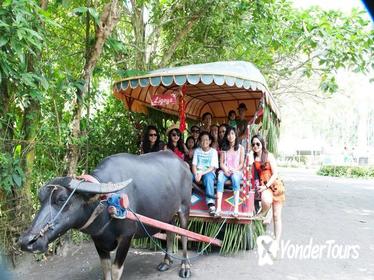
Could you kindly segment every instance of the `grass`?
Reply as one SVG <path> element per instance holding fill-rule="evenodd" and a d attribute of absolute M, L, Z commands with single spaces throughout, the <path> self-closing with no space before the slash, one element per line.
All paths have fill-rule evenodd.
<path fill-rule="evenodd" d="M 374 167 L 349 166 L 323 166 L 318 170 L 317 175 L 328 176 L 341 177 L 362 178 L 374 178 Z"/>
<path fill-rule="evenodd" d="M 222 221 L 208 221 L 201 219 L 195 218 L 190 220 L 188 228 L 189 230 L 206 236 L 215 237 L 223 241 L 222 247 L 220 249 L 220 254 L 225 255 L 235 254 L 239 251 L 253 249 L 256 242 L 257 237 L 264 234 L 265 230 L 261 221 L 255 221 L 251 224 L 225 224 L 222 226 Z M 156 250 L 160 249 L 154 243 L 154 241 L 164 249 L 165 242 L 162 242 L 156 238 L 153 242 L 150 238 L 140 238 L 132 241 L 132 247 L 137 248 Z M 212 248 L 211 246 L 207 246 L 207 243 L 200 242 L 188 241 L 189 249 L 196 249 L 198 252 L 205 253 L 211 252 Z M 178 252 L 178 241 L 176 237 L 174 240 L 173 251 Z M 222 229 L 220 231 L 221 225 Z"/>

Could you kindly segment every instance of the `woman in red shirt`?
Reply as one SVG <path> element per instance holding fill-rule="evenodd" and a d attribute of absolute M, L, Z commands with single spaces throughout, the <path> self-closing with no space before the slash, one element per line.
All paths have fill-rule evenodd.
<path fill-rule="evenodd" d="M 273 209 L 274 234 L 278 245 L 279 246 L 282 228 L 281 216 L 283 203 L 285 200 L 284 187 L 282 182 L 278 178 L 277 164 L 273 155 L 267 151 L 263 137 L 260 135 L 254 135 L 251 140 L 254 157 L 254 161 L 253 166 L 255 175 L 258 179 L 257 190 L 261 195 L 261 212 L 256 217 L 260 219 L 264 218 L 271 206 Z"/>
<path fill-rule="evenodd" d="M 166 146 L 165 145 L 165 149 L 168 149 L 172 151 L 179 157 L 183 160 L 184 160 L 184 155 L 187 149 L 185 146 L 183 141 L 181 137 L 181 133 L 179 129 L 175 128 L 173 129 L 171 129 L 168 134 L 168 142 Z"/>

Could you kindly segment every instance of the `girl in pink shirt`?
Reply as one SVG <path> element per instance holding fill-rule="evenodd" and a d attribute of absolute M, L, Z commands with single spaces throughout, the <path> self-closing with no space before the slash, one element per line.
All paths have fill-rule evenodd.
<path fill-rule="evenodd" d="M 223 140 L 222 148 L 220 158 L 220 170 L 218 175 L 217 190 L 217 207 L 216 216 L 220 216 L 223 192 L 224 188 L 224 184 L 227 180 L 231 180 L 234 193 L 234 209 L 233 216 L 238 217 L 239 194 L 240 188 L 240 184 L 242 176 L 242 171 L 244 163 L 244 150 L 243 146 L 239 144 L 239 141 L 235 127 L 228 127 L 225 136 Z"/>

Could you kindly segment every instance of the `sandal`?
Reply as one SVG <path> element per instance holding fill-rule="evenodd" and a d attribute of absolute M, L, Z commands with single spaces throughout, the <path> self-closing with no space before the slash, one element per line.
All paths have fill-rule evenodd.
<path fill-rule="evenodd" d="M 239 212 L 235 211 L 233 211 L 231 215 L 233 217 L 237 219 L 239 216 Z"/>
<path fill-rule="evenodd" d="M 222 216 L 221 215 L 221 211 L 215 211 L 214 216 L 214 218 L 221 218 Z"/>
<path fill-rule="evenodd" d="M 258 214 L 256 215 L 252 217 L 251 216 L 251 220 L 258 220 L 263 221 L 265 218 L 265 216 Z"/>
<path fill-rule="evenodd" d="M 263 220 L 261 221 L 265 220 L 266 217 L 271 208 L 270 208 L 265 212 L 263 212 L 261 211 L 254 216 L 253 215 L 252 220 Z"/>
<path fill-rule="evenodd" d="M 214 216 L 216 211 L 216 209 L 214 205 L 209 207 L 209 211 L 208 212 L 210 216 Z"/>

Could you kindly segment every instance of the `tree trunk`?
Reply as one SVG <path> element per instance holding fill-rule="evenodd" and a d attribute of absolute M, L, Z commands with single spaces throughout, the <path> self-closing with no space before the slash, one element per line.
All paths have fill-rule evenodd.
<path fill-rule="evenodd" d="M 24 172 L 25 176 L 25 180 L 23 186 L 21 190 L 21 195 L 26 199 L 31 202 L 31 191 L 32 173 L 34 165 L 35 157 L 35 139 L 37 136 L 38 131 L 40 127 L 41 107 L 39 101 L 34 99 L 30 99 L 28 107 L 24 109 L 23 120 L 23 124 L 22 129 L 24 140 L 25 140 L 22 144 L 23 158 L 22 165 Z"/>
<path fill-rule="evenodd" d="M 89 60 L 90 50 L 90 14 L 88 10 L 86 13 L 86 39 L 85 37 L 86 42 L 85 47 L 86 45 L 85 54 L 85 58 L 87 62 Z M 86 102 L 86 107 L 87 125 L 85 126 L 85 130 L 83 131 L 83 135 L 86 136 L 88 135 L 89 127 L 90 107 L 90 81 L 88 84 L 88 88 Z M 85 170 L 88 170 L 89 164 L 89 141 L 86 141 L 85 158 Z M 91 7 L 91 0 L 86 0 L 86 3 L 87 7 Z"/>
<path fill-rule="evenodd" d="M 1 153 L 11 154 L 12 150 L 12 142 L 10 141 L 13 137 L 13 122 L 9 119 L 8 115 L 10 107 L 10 98 L 8 86 L 8 81 L 4 76 L 0 81 L 0 109 L 1 107 L 0 114 L 0 145 Z M 0 187 L 0 201 L 2 201 L 5 195 Z"/>
<path fill-rule="evenodd" d="M 118 0 L 114 0 L 105 6 L 98 26 L 96 29 L 95 42 L 85 63 L 82 75 L 82 80 L 84 81 L 82 89 L 77 91 L 76 98 L 73 105 L 73 116 L 70 141 L 66 158 L 68 167 L 67 174 L 70 175 L 74 175 L 76 171 L 80 152 L 78 143 L 77 143 L 81 135 L 80 122 L 84 99 L 88 91 L 93 71 L 100 56 L 106 39 L 110 36 L 119 19 L 120 10 Z"/>
<path fill-rule="evenodd" d="M 13 133 L 13 123 L 9 118 L 8 114 L 10 110 L 10 101 L 9 84 L 7 78 L 3 77 L 0 81 L 0 104 L 1 112 L 0 116 L 1 120 L 0 131 L 0 135 L 2 142 L 3 147 L 5 152 L 6 150 L 6 143 L 8 143 L 8 141 L 12 139 Z"/>
<path fill-rule="evenodd" d="M 141 7 L 137 7 L 136 2 L 133 0 L 131 2 L 133 9 L 132 13 L 131 14 L 131 21 L 133 26 L 134 32 L 135 44 L 137 47 L 135 54 L 135 68 L 138 70 L 145 70 L 145 61 L 146 63 L 145 54 L 146 50 L 145 41 L 145 26 L 144 22 L 143 13 L 144 6 L 142 5 Z"/>
<path fill-rule="evenodd" d="M 187 25 L 175 38 L 174 42 L 170 46 L 163 56 L 159 66 L 162 67 L 166 67 L 169 63 L 171 58 L 174 54 L 177 48 L 182 41 L 190 31 L 195 23 L 199 20 L 200 16 L 196 16 L 192 18 Z"/>
<path fill-rule="evenodd" d="M 32 180 L 31 177 L 34 165 L 35 157 L 35 139 L 40 126 L 41 110 L 41 106 L 39 100 L 35 98 L 29 98 L 29 105 L 25 108 L 23 116 L 22 133 L 24 141 L 22 145 L 22 149 L 24 157 L 22 164 L 25 175 L 25 181 L 21 190 L 21 194 L 27 201 L 31 202 L 31 184 Z M 33 56 L 29 54 L 28 59 L 27 71 L 31 73 L 35 71 L 35 66 Z M 41 9 L 46 10 L 48 6 L 48 0 L 41 0 L 40 5 Z M 36 57 L 41 57 L 41 51 L 40 51 Z M 41 22 L 41 28 L 44 28 L 44 24 L 45 23 Z M 34 27 L 37 29 L 38 27 Z"/>

